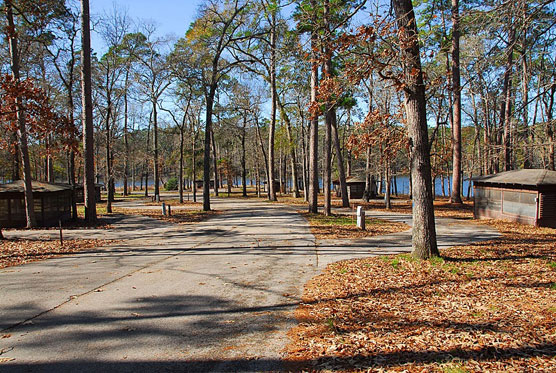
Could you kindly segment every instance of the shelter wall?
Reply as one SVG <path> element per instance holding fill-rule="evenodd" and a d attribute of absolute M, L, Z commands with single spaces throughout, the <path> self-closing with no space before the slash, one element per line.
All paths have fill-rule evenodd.
<path fill-rule="evenodd" d="M 509 220 L 532 225 L 537 225 L 538 209 L 537 203 L 539 196 L 539 192 L 532 190 L 494 187 L 479 185 L 481 186 L 474 186 L 474 214 L 475 218 L 492 218 Z"/>
<path fill-rule="evenodd" d="M 42 193 L 33 193 L 34 201 L 34 210 L 38 226 L 52 226 L 57 225 L 59 220 L 65 221 L 71 219 L 71 189 L 66 191 Z M 12 227 L 26 227 L 26 221 L 25 205 L 23 193 L 3 193 L 0 197 L 0 225 L 5 228 Z"/>

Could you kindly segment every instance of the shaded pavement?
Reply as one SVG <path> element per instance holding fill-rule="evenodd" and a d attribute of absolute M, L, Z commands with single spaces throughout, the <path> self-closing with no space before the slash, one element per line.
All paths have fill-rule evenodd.
<path fill-rule="evenodd" d="M 272 371 L 283 369 L 280 352 L 287 342 L 286 332 L 296 323 L 292 312 L 300 302 L 303 284 L 328 264 L 337 260 L 410 250 L 410 232 L 353 241 L 337 240 L 316 242 L 305 220 L 292 208 L 260 201 L 215 199 L 212 206 L 224 212 L 198 224 L 176 225 L 143 217 L 115 217 L 113 230 L 76 230 L 66 233 L 77 237 L 121 239 L 121 243 L 48 260 L 0 270 L 0 371 Z M 439 244 L 450 245 L 494 237 L 494 232 L 477 230 L 478 225 L 439 220 Z M 51 231 L 10 231 L 5 235 L 51 235 Z M 384 218 L 408 220 L 405 215 L 391 215 Z"/>

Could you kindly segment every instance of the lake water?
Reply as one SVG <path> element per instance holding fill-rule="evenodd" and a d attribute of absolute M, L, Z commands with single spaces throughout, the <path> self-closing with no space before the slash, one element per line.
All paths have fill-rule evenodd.
<path fill-rule="evenodd" d="M 395 178 L 395 180 L 398 194 L 409 194 L 409 177 L 406 175 L 400 175 Z M 438 176 L 435 181 L 435 194 L 438 196 L 443 196 L 442 191 L 442 179 Z M 451 192 L 451 177 L 445 177 L 444 180 L 444 186 L 446 195 L 449 196 Z M 462 195 L 467 198 L 468 191 L 468 187 L 470 182 L 467 178 L 463 182 Z M 123 187 L 123 182 L 118 180 L 115 184 L 117 188 Z M 149 186 L 150 188 L 154 187 L 154 182 L 151 180 L 149 180 Z M 392 193 L 393 195 L 395 190 L 394 185 L 394 178 L 392 181 Z M 291 179 L 288 180 L 288 188 L 292 187 L 291 186 Z M 473 191 L 472 186 L 470 190 L 470 195 L 473 196 Z M 251 185 L 251 181 L 249 178 L 247 181 L 248 185 Z M 384 193 L 385 183 L 383 183 L 383 188 L 381 192 Z M 319 180 L 320 187 L 322 188 L 322 180 Z M 136 186 L 139 187 L 140 183 L 136 181 Z M 163 185 L 160 186 L 163 188 Z M 131 183 L 131 179 L 129 182 Z"/>

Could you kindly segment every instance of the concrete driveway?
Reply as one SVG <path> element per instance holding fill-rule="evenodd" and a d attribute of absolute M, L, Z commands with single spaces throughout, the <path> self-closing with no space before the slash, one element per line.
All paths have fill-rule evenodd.
<path fill-rule="evenodd" d="M 296 323 L 292 312 L 299 303 L 303 284 L 328 264 L 337 260 L 372 255 L 410 251 L 409 232 L 352 242 L 316 242 L 306 222 L 293 208 L 259 201 L 214 199 L 213 208 L 225 211 L 204 222 L 192 225 L 174 225 L 143 217 L 119 217 L 111 230 L 88 230 L 67 232 L 65 236 L 99 237 L 125 240 L 119 244 L 35 263 L 0 270 L 0 372 L 29 371 L 130 371 L 274 371 L 283 369 L 280 352 L 287 342 L 286 332 Z M 459 224 L 439 232 L 439 242 L 450 245 L 495 237 L 495 232 L 472 230 L 469 224 Z M 5 235 L 56 234 L 52 232 L 12 232 Z M 391 216 L 392 219 L 410 219 L 406 216 Z"/>

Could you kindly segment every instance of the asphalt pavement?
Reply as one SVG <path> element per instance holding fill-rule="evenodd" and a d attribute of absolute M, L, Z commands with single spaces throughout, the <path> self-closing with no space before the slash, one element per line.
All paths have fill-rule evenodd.
<path fill-rule="evenodd" d="M 315 240 L 305 219 L 291 207 L 266 202 L 246 200 L 216 199 L 212 201 L 214 208 L 223 212 L 199 223 L 186 225 L 171 224 L 146 217 L 115 216 L 111 229 L 67 231 L 66 237 L 118 239 L 118 244 L 0 270 L 0 372 L 121 371 L 211 371 L 218 372 L 283 371 L 282 351 L 287 343 L 287 331 L 297 323 L 292 313 L 300 303 L 303 284 L 330 263 L 343 259 L 410 251 L 410 232 L 357 240 Z M 483 226 L 440 218 L 437 223 L 439 246 L 449 246 L 495 237 L 497 233 Z M 8 237 L 54 237 L 54 231 L 6 231 Z M 408 215 L 373 213 L 388 219 L 411 222 Z"/>

